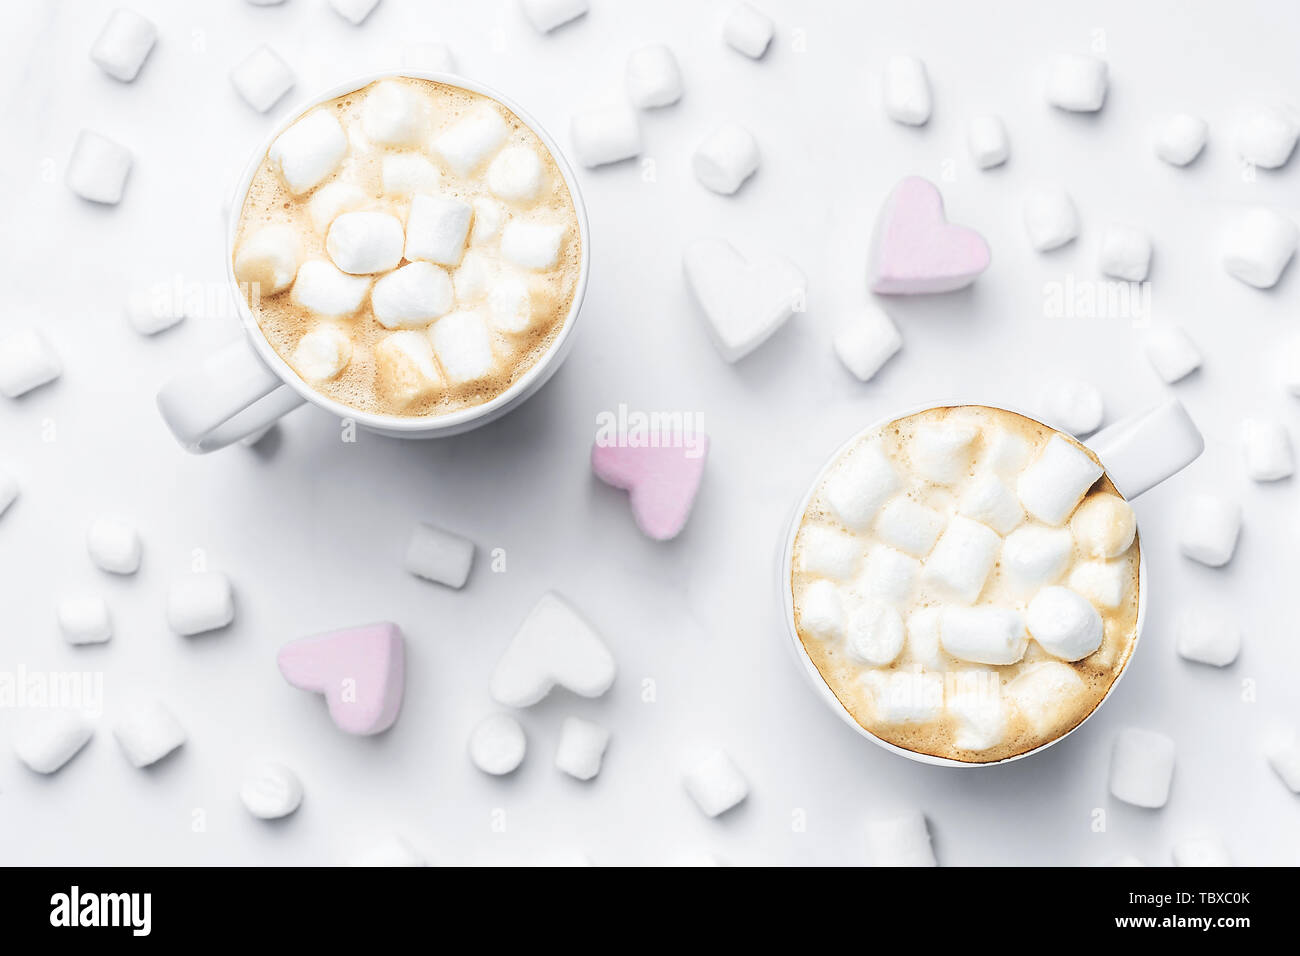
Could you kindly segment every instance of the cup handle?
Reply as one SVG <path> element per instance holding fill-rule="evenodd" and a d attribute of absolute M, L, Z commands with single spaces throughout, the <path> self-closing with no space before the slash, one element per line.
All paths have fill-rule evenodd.
<path fill-rule="evenodd" d="M 227 446 L 268 426 L 304 402 L 304 398 L 282 381 L 255 352 L 246 338 L 242 338 L 208 357 L 196 367 L 175 375 L 158 392 L 157 403 L 164 421 L 181 444 L 190 452 L 205 453 Z"/>
<path fill-rule="evenodd" d="M 1204 439 L 1182 403 L 1172 398 L 1147 412 L 1122 419 L 1094 435 L 1087 443 L 1100 459 L 1114 485 L 1125 499 L 1133 499 L 1177 473 L 1197 458 L 1204 450 Z"/>

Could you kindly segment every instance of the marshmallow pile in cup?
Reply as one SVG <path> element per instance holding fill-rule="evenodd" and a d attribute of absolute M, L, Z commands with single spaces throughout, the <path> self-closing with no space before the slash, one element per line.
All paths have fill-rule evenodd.
<path fill-rule="evenodd" d="M 1118 494 L 1093 454 L 1071 437 L 1011 411 L 981 406 L 933 408 L 890 423 L 859 438 L 827 468 L 801 517 L 791 560 L 796 629 L 802 644 L 828 686 L 856 721 L 876 737 L 914 752 L 971 763 L 991 762 L 1024 753 L 1067 733 L 1094 710 L 1128 661 L 1137 634 L 1139 550 L 1133 510 Z"/>
<path fill-rule="evenodd" d="M 504 392 L 544 354 L 568 316 L 580 271 L 580 240 L 575 206 L 555 160 L 538 135 L 496 100 L 469 90 L 418 78 L 391 77 L 318 105 L 301 115 L 275 140 L 254 176 L 241 210 L 234 251 L 234 274 L 262 332 L 285 362 L 316 391 L 360 411 L 401 416 L 434 416 L 481 404 Z"/>

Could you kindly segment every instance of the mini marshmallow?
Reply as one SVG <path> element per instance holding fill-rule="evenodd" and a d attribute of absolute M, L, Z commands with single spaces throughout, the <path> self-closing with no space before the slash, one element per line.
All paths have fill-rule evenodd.
<path fill-rule="evenodd" d="M 1288 161 L 1300 136 L 1300 117 L 1291 109 L 1274 107 L 1262 107 L 1251 112 L 1238 127 L 1235 134 L 1235 145 L 1239 156 L 1246 162 L 1259 167 L 1270 169 L 1281 167 Z"/>
<path fill-rule="evenodd" d="M 300 242 L 297 231 L 287 224 L 275 224 L 259 228 L 241 243 L 234 259 L 234 274 L 239 283 L 257 291 L 260 296 L 272 296 L 288 288 L 294 281 L 300 266 Z"/>
<path fill-rule="evenodd" d="M 66 182 L 70 189 L 83 199 L 102 204 L 116 204 L 121 200 L 125 183 L 132 166 L 132 155 L 130 151 L 114 141 L 91 130 L 83 129 L 78 134 L 66 172 Z"/>
<path fill-rule="evenodd" d="M 356 185 L 345 181 L 335 181 L 321 186 L 311 197 L 307 204 L 309 215 L 316 231 L 321 234 L 325 234 L 335 218 L 343 213 L 361 208 L 368 202 L 370 197 Z M 398 154 L 398 156 L 385 156 L 383 168 L 386 172 L 389 160 L 397 160 L 406 154 Z M 433 168 L 423 157 L 416 157 L 421 161 Z M 296 232 L 289 227 L 274 227 L 289 229 L 296 237 Z M 385 181 L 385 192 L 389 191 Z"/>
<path fill-rule="evenodd" d="M 677 102 L 683 94 L 683 84 L 678 62 L 671 49 L 661 43 L 638 48 L 629 55 L 626 70 L 626 88 L 629 100 L 637 107 L 642 109 L 666 106 Z"/>
<path fill-rule="evenodd" d="M 497 702 L 510 707 L 528 707 L 544 699 L 557 683 L 582 697 L 600 697 L 610 688 L 616 676 L 616 664 L 606 645 L 599 635 L 575 609 L 554 592 L 547 592 L 537 603 L 517 631 L 494 669 L 490 683 L 490 693 Z"/>
<path fill-rule="evenodd" d="M 1174 865 L 1178 867 L 1226 867 L 1232 865 L 1230 854 L 1221 839 L 1216 836 L 1203 836 L 1182 841 L 1172 847 L 1172 857 Z"/>
<path fill-rule="evenodd" d="M 473 729 L 468 742 L 468 751 L 471 761 L 479 770 L 490 775 L 499 776 L 511 773 L 519 767 L 525 757 L 527 746 L 526 734 L 520 724 L 514 717 L 504 714 L 494 714 L 484 719 Z"/>
<path fill-rule="evenodd" d="M 873 549 L 868 556 L 859 580 L 855 586 L 867 597 L 895 604 L 904 604 L 910 595 L 921 566 L 920 561 L 890 547 L 881 546 Z"/>
<path fill-rule="evenodd" d="M 474 543 L 468 539 L 426 523 L 417 523 L 408 541 L 405 559 L 405 570 L 419 577 L 458 589 L 463 587 L 469 575 L 474 555 Z"/>
<path fill-rule="evenodd" d="M 1103 473 L 1103 469 L 1081 448 L 1060 435 L 1054 435 L 1047 443 L 1038 457 L 1021 475 L 1017 483 L 1017 493 L 1028 514 L 1050 525 L 1060 526 L 1067 520 L 1085 493 Z"/>
<path fill-rule="evenodd" d="M 1185 331 L 1179 327 L 1168 325 L 1156 325 L 1147 332 L 1144 345 L 1148 360 L 1162 380 L 1170 384 L 1177 382 L 1199 368 L 1202 362 L 1202 355 Z"/>
<path fill-rule="evenodd" d="M 1132 573 L 1124 562 L 1086 561 L 1078 563 L 1071 571 L 1066 582 L 1069 588 L 1087 598 L 1097 607 L 1107 609 L 1116 609 L 1123 603 Z"/>
<path fill-rule="evenodd" d="M 836 463 L 822 485 L 822 494 L 828 507 L 844 526 L 854 531 L 864 531 L 870 526 L 882 505 L 902 486 L 891 461 L 875 442 L 859 446 L 847 456 Z"/>
<path fill-rule="evenodd" d="M 371 286 L 370 276 L 353 276 L 339 270 L 332 263 L 321 260 L 309 260 L 300 266 L 291 291 L 291 298 L 294 303 L 324 317 L 341 318 L 353 315 L 360 309 Z"/>
<path fill-rule="evenodd" d="M 359 275 L 388 271 L 396 267 L 402 258 L 405 239 L 401 222 L 391 215 L 377 212 L 347 212 L 337 217 L 329 228 L 326 240 L 326 249 L 332 261 L 343 272 Z M 468 218 L 470 208 L 461 203 Z"/>
<path fill-rule="evenodd" d="M 1182 658 L 1220 667 L 1227 666 L 1235 661 L 1240 651 L 1241 643 L 1241 631 L 1235 623 L 1220 616 L 1199 612 L 1186 612 L 1179 617 L 1175 627 L 1177 652 Z"/>
<path fill-rule="evenodd" d="M 350 362 L 353 350 L 353 343 L 347 331 L 335 323 L 323 322 L 317 324 L 300 338 L 288 361 L 291 366 L 304 380 L 313 383 L 321 383 L 337 377 Z"/>
<path fill-rule="evenodd" d="M 25 329 L 0 338 L 0 393 L 10 398 L 16 398 L 59 377 L 62 370 L 61 362 L 51 349 L 42 334 L 34 329 Z"/>
<path fill-rule="evenodd" d="M 1050 104 L 1064 110 L 1074 112 L 1096 112 L 1102 108 L 1106 96 L 1108 80 L 1108 67 L 1106 62 L 1094 56 L 1075 54 L 1067 54 L 1055 57 L 1050 65 L 1046 93 L 1046 98 Z"/>
<path fill-rule="evenodd" d="M 971 604 L 977 599 L 989 574 L 997 560 L 1002 540 L 995 531 L 980 523 L 959 515 L 953 518 L 925 562 L 921 577 L 949 599 L 964 604 Z"/>
<path fill-rule="evenodd" d="M 692 165 L 697 180 L 707 188 L 719 194 L 728 195 L 734 194 L 748 177 L 758 169 L 760 157 L 757 142 L 749 131 L 735 123 L 725 123 L 717 128 L 699 144 L 693 156 Z"/>
<path fill-rule="evenodd" d="M 384 868 L 398 867 L 414 868 L 426 866 L 426 862 L 422 855 L 403 838 L 394 834 L 385 837 L 351 859 L 347 865 L 354 867 Z"/>
<path fill-rule="evenodd" d="M 285 766 L 274 763 L 266 763 L 248 773 L 242 782 L 239 794 L 241 801 L 250 814 L 260 819 L 279 819 L 294 813 L 301 804 L 303 793 L 301 782 L 295 773 Z"/>
<path fill-rule="evenodd" d="M 1185 556 L 1211 567 L 1220 567 L 1230 560 L 1235 550 L 1241 523 L 1241 510 L 1239 505 L 1216 496 L 1199 494 L 1186 499 L 1179 534 L 1179 548 Z"/>
<path fill-rule="evenodd" d="M 943 713 L 944 679 L 941 674 L 925 672 L 868 670 L 862 680 L 871 694 L 876 720 L 890 724 L 923 723 L 937 719 Z"/>
<path fill-rule="evenodd" d="M 494 196 L 507 201 L 526 202 L 536 199 L 541 189 L 544 171 L 541 160 L 536 151 L 528 146 L 514 146 L 503 149 L 490 163 L 487 170 L 487 185 Z"/>
<path fill-rule="evenodd" d="M 1073 668 L 1056 661 L 1043 661 L 1024 666 L 1003 690 L 1006 698 L 1038 734 L 1048 734 L 1058 728 L 1064 715 L 1070 713 L 1068 704 L 1086 691 L 1086 685 Z"/>
<path fill-rule="evenodd" d="M 32 715 L 16 729 L 13 739 L 15 753 L 21 762 L 37 773 L 50 774 L 58 770 L 80 751 L 93 735 L 93 727 L 80 713 L 62 710 L 51 710 Z"/>
<path fill-rule="evenodd" d="M 508 217 L 506 209 L 499 203 L 481 196 L 473 201 L 473 222 L 470 239 L 473 245 L 482 245 L 491 242 L 499 236 Z"/>
<path fill-rule="evenodd" d="M 478 311 L 462 311 L 451 312 L 429 327 L 429 336 L 441 367 L 450 383 L 460 383 L 478 380 L 492 373 L 497 365 L 493 354 L 491 333 L 483 317 Z"/>
<path fill-rule="evenodd" d="M 946 522 L 944 515 L 905 496 L 899 496 L 883 508 L 876 520 L 876 534 L 882 541 L 914 557 L 923 558 L 929 553 L 944 530 Z"/>
<path fill-rule="evenodd" d="M 843 601 L 838 588 L 828 580 L 817 579 L 804 588 L 800 598 L 798 622 L 799 627 L 817 639 L 828 640 L 839 637 L 844 632 L 845 616 Z"/>
<path fill-rule="evenodd" d="M 124 8 L 118 8 L 113 11 L 91 50 L 91 59 L 110 76 L 122 82 L 134 81 L 157 39 L 157 30 L 153 23 L 134 11 Z"/>
<path fill-rule="evenodd" d="M 301 117 L 275 140 L 268 152 L 268 159 L 277 170 L 289 191 L 296 196 L 309 192 L 333 174 L 348 151 L 347 137 L 334 114 L 325 108 L 316 108 Z"/>
<path fill-rule="evenodd" d="M 187 316 L 182 303 L 174 301 L 172 296 L 155 287 L 152 291 L 141 290 L 132 292 L 128 297 L 125 311 L 128 322 L 135 331 L 141 335 L 150 336 L 158 334 L 176 325 Z"/>
<path fill-rule="evenodd" d="M 599 773 L 604 753 L 608 745 L 610 734 L 608 730 L 592 722 L 571 716 L 566 718 L 562 727 L 555 762 L 557 768 L 579 780 L 590 780 Z"/>
<path fill-rule="evenodd" d="M 527 330 L 532 322 L 532 300 L 528 284 L 521 276 L 500 276 L 492 283 L 487 300 L 487 315 L 489 323 L 495 330 L 505 333 L 519 333 Z"/>
<path fill-rule="evenodd" d="M 469 204 L 449 196 L 416 195 L 410 206 L 406 224 L 405 257 L 409 260 L 425 260 L 443 265 L 454 266 L 460 262 L 468 235 L 473 210 Z"/>
<path fill-rule="evenodd" d="M 589 8 L 588 0 L 520 0 L 520 4 L 527 19 L 539 33 L 546 33 L 585 14 Z"/>
<path fill-rule="evenodd" d="M 1074 545 L 1072 535 L 1065 528 L 1048 528 L 1036 525 L 1030 525 L 1013 530 L 1004 541 L 1001 554 L 1002 571 L 1008 583 L 1022 595 L 1028 596 L 1042 587 L 1055 583 L 1065 571 L 1071 560 Z"/>
<path fill-rule="evenodd" d="M 1294 473 L 1294 459 L 1291 440 L 1285 426 L 1279 423 L 1249 419 L 1242 423 L 1242 440 L 1247 476 L 1256 481 L 1273 481 L 1288 477 Z"/>
<path fill-rule="evenodd" d="M 914 470 L 925 480 L 940 484 L 954 484 L 967 476 L 975 442 L 978 437 L 978 430 L 972 426 L 949 422 L 935 424 L 923 424 L 917 427 L 908 448 L 908 453 Z"/>
<path fill-rule="evenodd" d="M 1180 113 L 1165 118 L 1156 128 L 1153 144 L 1155 154 L 1162 160 L 1174 166 L 1185 166 L 1193 161 L 1202 151 L 1207 139 L 1208 128 L 1205 120 L 1190 114 Z"/>
<path fill-rule="evenodd" d="M 454 292 L 455 301 L 462 306 L 472 305 L 481 301 L 487 296 L 494 286 L 496 279 L 497 267 L 487 257 L 472 249 L 464 254 L 460 265 L 454 272 L 451 279 Z"/>
<path fill-rule="evenodd" d="M 932 107 L 930 86 L 924 62 L 915 57 L 895 55 L 888 60 L 884 73 L 882 98 L 885 113 L 895 121 L 906 125 L 917 126 L 924 125 L 930 117 Z"/>
<path fill-rule="evenodd" d="M 934 867 L 938 865 L 935 857 L 925 816 L 918 810 L 909 810 L 891 816 L 878 818 L 868 821 L 866 828 L 866 842 L 871 865 L 879 867 Z"/>
<path fill-rule="evenodd" d="M 1070 521 L 1070 529 L 1077 547 L 1083 555 L 1094 558 L 1115 558 L 1128 550 L 1136 536 L 1136 519 L 1132 507 L 1119 496 L 1110 493 L 1091 496 L 1078 507 Z"/>
<path fill-rule="evenodd" d="M 643 150 L 638 120 L 634 111 L 622 104 L 592 108 L 571 117 L 570 134 L 575 153 L 583 166 L 590 168 L 622 161 L 638 155 Z"/>
<path fill-rule="evenodd" d="M 943 648 L 948 654 L 961 660 L 977 663 L 1004 665 L 1017 663 L 1024 657 L 1028 639 L 1025 620 L 1018 610 L 993 606 L 949 607 L 942 610 L 939 620 L 939 637 Z"/>
<path fill-rule="evenodd" d="M 894 607 L 876 600 L 867 600 L 857 605 L 848 615 L 845 630 L 848 656 L 871 666 L 883 666 L 892 662 L 902 650 L 905 637 L 904 623 L 900 614 Z"/>
<path fill-rule="evenodd" d="M 917 609 L 909 614 L 905 622 L 906 632 L 906 648 L 910 660 L 928 671 L 943 670 L 943 653 L 941 647 L 940 632 L 943 608 L 928 606 Z"/>
<path fill-rule="evenodd" d="M 265 113 L 281 99 L 295 84 L 295 75 L 286 62 L 268 46 L 262 45 L 254 50 L 231 70 L 230 79 L 236 91 L 245 102 L 260 113 Z"/>
<path fill-rule="evenodd" d="M 410 146 L 418 141 L 425 127 L 425 117 L 427 106 L 422 95 L 409 86 L 396 81 L 389 80 L 377 83 L 369 90 L 361 107 L 361 129 L 371 142 L 389 146 Z"/>
<path fill-rule="evenodd" d="M 796 570 L 821 577 L 843 580 L 852 577 L 861 558 L 863 547 L 861 541 L 854 536 L 825 525 L 808 524 L 801 529 L 796 544 L 797 557 Z"/>
<path fill-rule="evenodd" d="M 1024 224 L 1032 247 L 1039 251 L 1050 251 L 1074 240 L 1079 232 L 1079 220 L 1077 211 L 1072 199 L 1064 189 L 1044 186 L 1035 188 L 1025 195 L 1022 208 Z"/>
<path fill-rule="evenodd" d="M 1300 231 L 1290 219 L 1270 209 L 1254 208 L 1238 214 L 1226 230 L 1222 256 L 1223 266 L 1228 273 L 1246 284 L 1259 288 L 1272 288 L 1294 255 L 1300 238 Z"/>
<path fill-rule="evenodd" d="M 745 1 L 732 8 L 723 23 L 723 39 L 731 47 L 751 58 L 758 59 L 764 55 L 772 39 L 774 32 L 774 21 Z"/>
<path fill-rule="evenodd" d="M 1001 535 L 1009 533 L 1026 520 L 1024 510 L 1015 494 L 995 472 L 983 471 L 976 474 L 965 487 L 959 500 L 958 513 L 987 525 Z"/>
<path fill-rule="evenodd" d="M 1294 793 L 1300 794 L 1300 736 L 1292 732 L 1288 734 L 1280 734 L 1266 745 L 1265 755 L 1270 765 L 1289 789 Z"/>
<path fill-rule="evenodd" d="M 376 281 L 371 294 L 371 305 L 376 321 L 387 329 L 426 327 L 432 321 L 446 314 L 452 308 L 454 301 L 453 284 L 445 270 L 429 262 L 415 261 L 401 267 Z"/>
<path fill-rule="evenodd" d="M 174 716 L 160 701 L 136 702 L 115 725 L 113 732 L 129 762 L 137 769 L 152 765 L 184 744 L 186 740 L 186 733 Z"/>
<path fill-rule="evenodd" d="M 1108 225 L 1103 235 L 1099 256 L 1099 267 L 1105 275 L 1127 281 L 1144 281 L 1148 275 L 1151 256 L 1151 244 L 1149 238 L 1141 230 L 1128 225 L 1112 223 Z"/>
<path fill-rule="evenodd" d="M 92 561 L 96 566 L 110 573 L 126 575 L 133 574 L 138 570 L 141 560 L 141 543 L 138 533 L 133 525 L 121 519 L 102 517 L 91 522 L 87 532 L 87 548 Z"/>
<path fill-rule="evenodd" d="M 1077 661 L 1089 656 L 1100 647 L 1103 635 L 1103 623 L 1098 612 L 1085 597 L 1065 587 L 1052 586 L 1041 589 L 1030 602 L 1025 614 L 1025 624 L 1030 634 L 1045 651 L 1065 661 Z"/>
<path fill-rule="evenodd" d="M 190 574 L 173 580 L 167 594 L 166 615 L 168 624 L 175 633 L 186 636 L 194 635 L 222 628 L 230 624 L 234 617 L 234 598 L 230 581 L 223 573 L 209 571 Z"/>
<path fill-rule="evenodd" d="M 838 357 L 854 376 L 864 382 L 870 380 L 891 357 L 899 351 L 902 345 L 902 338 L 895 324 L 883 310 L 873 305 L 868 305 L 862 314 L 851 318 L 840 324 L 833 337 L 833 347 Z"/>
<path fill-rule="evenodd" d="M 502 232 L 500 249 L 502 257 L 513 264 L 522 268 L 539 271 L 549 270 L 555 266 L 566 234 L 566 227 L 563 223 L 528 222 L 513 220 L 505 224 Z"/>
<path fill-rule="evenodd" d="M 1018 474 L 1028 463 L 1031 450 L 1030 445 L 1024 437 L 1008 429 L 994 428 L 985 433 L 985 452 L 980 461 L 980 466 L 1004 477 L 1010 477 Z"/>
<path fill-rule="evenodd" d="M 1088 435 L 1099 428 L 1104 417 L 1104 402 L 1100 391 L 1095 386 L 1085 382 L 1056 380 L 1046 390 L 1043 397 L 1045 418 L 1076 437 Z"/>
<path fill-rule="evenodd" d="M 111 620 L 106 602 L 100 596 L 80 594 L 66 597 L 59 602 L 57 614 L 59 625 L 65 639 L 69 644 L 78 645 L 106 642 L 112 635 Z"/>
<path fill-rule="evenodd" d="M 341 16 L 354 25 L 360 25 L 370 14 L 377 5 L 380 0 L 329 0 L 330 6 Z"/>
<path fill-rule="evenodd" d="M 773 335 L 806 300 L 806 279 L 798 267 L 783 258 L 754 263 L 747 261 L 724 239 L 700 239 L 690 244 L 683 254 L 683 269 L 686 280 L 705 318 L 711 340 L 725 361 L 733 363 L 744 357 Z"/>
<path fill-rule="evenodd" d="M 439 191 L 442 177 L 436 166 L 425 157 L 417 152 L 401 152 L 383 156 L 381 163 L 381 182 L 383 192 L 387 195 L 411 197 L 417 194 L 433 194 Z"/>
<path fill-rule="evenodd" d="M 476 106 L 433 140 L 432 147 L 457 176 L 468 177 L 503 145 L 509 131 L 504 119 L 496 109 L 486 103 Z"/>
<path fill-rule="evenodd" d="M 989 169 L 1005 163 L 1009 157 L 1009 143 L 1005 126 L 999 117 L 991 115 L 977 115 L 970 119 L 967 129 L 967 144 L 973 160 L 980 169 Z"/>
<path fill-rule="evenodd" d="M 1162 733 L 1128 727 L 1121 731 L 1115 741 L 1110 768 L 1110 792 L 1117 798 L 1131 805 L 1148 808 L 1160 808 L 1167 803 L 1175 762 L 1175 746 L 1173 741 Z"/>
<path fill-rule="evenodd" d="M 375 348 L 375 379 L 377 389 L 400 407 L 409 407 L 430 397 L 443 387 L 442 375 L 435 361 L 432 343 L 427 335 L 420 331 L 400 331 L 383 337 Z"/>
<path fill-rule="evenodd" d="M 20 494 L 20 489 L 16 479 L 7 472 L 0 470 L 0 516 L 4 515 Z"/>
<path fill-rule="evenodd" d="M 1006 737 L 1007 707 L 1001 696 L 999 675 L 995 671 L 982 669 L 961 670 L 952 676 L 946 702 L 946 710 L 957 721 L 952 744 L 959 749 L 980 752 L 1001 744 Z"/>
<path fill-rule="evenodd" d="M 707 817 L 716 817 L 742 802 L 748 796 L 748 783 L 728 755 L 720 750 L 715 750 L 702 759 L 695 762 L 684 775 L 683 782 L 687 792 Z"/>

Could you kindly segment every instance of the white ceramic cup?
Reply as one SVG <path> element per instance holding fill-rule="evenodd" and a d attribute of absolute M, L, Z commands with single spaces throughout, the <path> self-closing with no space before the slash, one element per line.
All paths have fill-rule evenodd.
<path fill-rule="evenodd" d="M 1203 452 L 1204 439 L 1181 403 L 1172 398 L 1148 412 L 1125 419 L 1098 432 L 1085 443 L 1098 456 L 1119 493 L 1129 501 L 1185 468 Z M 806 651 L 795 626 L 792 569 L 794 543 L 805 510 L 833 463 L 862 437 L 895 421 L 935 407 L 955 407 L 983 404 L 948 402 L 895 414 L 867 426 L 839 447 L 826 461 L 795 510 L 782 548 L 780 566 L 780 591 L 789 641 L 800 667 L 822 700 L 860 734 L 887 750 L 922 763 L 952 767 L 988 767 L 1006 764 L 1042 751 L 1070 735 L 1095 714 L 1114 691 L 1127 667 L 1127 662 L 1091 713 L 1067 732 L 1035 748 L 997 761 L 974 763 L 915 752 L 879 738 L 857 722 L 832 691 Z M 1130 661 L 1142 631 L 1147 603 L 1147 579 L 1144 553 L 1140 553 L 1138 583 L 1138 613 Z M 1021 410 L 1002 409 L 1038 421 Z"/>
<path fill-rule="evenodd" d="M 240 339 L 170 379 L 156 397 L 162 417 L 177 439 L 191 452 L 202 453 L 216 450 L 261 430 L 306 401 L 372 431 L 403 438 L 436 438 L 462 433 L 500 417 L 534 394 L 558 368 L 572 346 L 572 335 L 584 297 L 589 271 L 589 227 L 578 183 L 561 150 L 544 128 L 516 103 L 482 84 L 454 74 L 401 70 L 371 74 L 341 84 L 305 102 L 280 123 L 254 153 L 237 186 L 231 208 L 226 247 L 226 273 L 245 333 Z M 263 335 L 234 276 L 233 255 L 240 214 L 250 183 L 275 138 L 308 110 L 326 101 L 356 91 L 377 80 L 394 76 L 426 79 L 478 93 L 505 105 L 540 138 L 552 155 L 572 198 L 580 240 L 580 269 L 570 309 L 548 350 L 507 390 L 480 405 L 432 417 L 410 417 L 367 413 L 336 401 L 314 390 L 289 367 Z"/>

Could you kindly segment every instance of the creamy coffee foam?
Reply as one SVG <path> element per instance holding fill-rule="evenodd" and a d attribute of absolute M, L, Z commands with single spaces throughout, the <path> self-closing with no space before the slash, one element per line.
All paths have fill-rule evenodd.
<path fill-rule="evenodd" d="M 323 395 L 364 412 L 403 416 L 435 416 L 485 403 L 505 391 L 547 352 L 569 314 L 582 265 L 576 209 L 556 162 L 541 139 L 506 107 L 480 94 L 427 80 L 394 77 L 318 105 L 305 113 L 278 137 L 254 176 L 240 214 L 234 253 L 234 271 L 265 338 L 302 379 Z"/>
<path fill-rule="evenodd" d="M 1132 510 L 1117 492 L 1090 451 L 1070 437 L 1015 413 L 980 405 L 927 410 L 891 423 L 857 441 L 829 467 L 801 518 L 791 565 L 795 618 L 800 640 L 829 687 L 857 722 L 876 736 L 908 750 L 969 762 L 990 762 L 1025 752 L 1067 733 L 1094 710 L 1128 661 L 1137 630 L 1139 548 Z"/>

